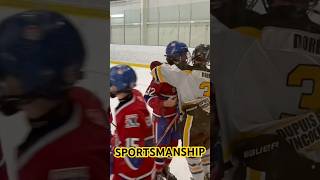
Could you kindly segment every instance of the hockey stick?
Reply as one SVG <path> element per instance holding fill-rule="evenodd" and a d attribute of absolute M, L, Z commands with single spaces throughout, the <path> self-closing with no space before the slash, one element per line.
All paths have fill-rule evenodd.
<path fill-rule="evenodd" d="M 159 145 L 167 134 L 172 127 L 174 125 L 178 118 L 180 114 L 178 113 L 177 113 L 174 118 L 170 123 L 164 132 L 165 133 L 161 136 L 159 141 L 157 142 L 156 147 L 160 146 Z"/>

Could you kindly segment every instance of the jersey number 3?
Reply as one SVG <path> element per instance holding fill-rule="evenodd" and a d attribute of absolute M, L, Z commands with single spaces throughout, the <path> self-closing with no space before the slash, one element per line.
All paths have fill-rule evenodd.
<path fill-rule="evenodd" d="M 289 73 L 287 81 L 287 85 L 293 87 L 302 87 L 303 85 L 303 81 L 309 80 L 308 81 L 313 81 L 313 88 L 311 93 L 302 93 L 300 100 L 299 108 L 302 109 L 308 109 L 316 111 L 316 110 L 320 110 L 320 66 L 312 65 L 298 65 Z"/>
<path fill-rule="evenodd" d="M 208 97 L 210 97 L 210 82 L 206 81 L 205 81 L 203 82 L 199 85 L 199 88 L 202 90 L 204 90 L 203 96 Z"/>

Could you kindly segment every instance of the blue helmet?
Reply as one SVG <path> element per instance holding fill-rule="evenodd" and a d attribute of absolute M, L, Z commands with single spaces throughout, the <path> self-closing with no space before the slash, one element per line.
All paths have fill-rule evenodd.
<path fill-rule="evenodd" d="M 130 66 L 126 65 L 119 65 L 112 67 L 110 70 L 110 87 L 112 92 L 110 93 L 114 93 L 127 91 L 133 89 L 136 85 L 137 77 L 135 72 Z"/>
<path fill-rule="evenodd" d="M 81 68 L 84 62 L 85 56 L 85 49 L 79 33 L 75 27 L 63 16 L 55 12 L 41 11 L 27 11 L 9 17 L 0 23 L 0 70 L 2 78 L 12 76 L 18 79 L 25 94 L 31 94 L 34 96 L 50 96 L 55 94 L 59 94 L 67 87 L 75 82 L 66 82 L 64 75 L 71 70 L 73 74 L 79 74 L 78 80 L 81 76 Z"/>
<path fill-rule="evenodd" d="M 185 43 L 177 41 L 173 41 L 169 43 L 166 48 L 166 54 L 167 60 L 169 64 L 172 64 L 173 62 L 180 61 L 180 57 L 184 55 L 189 52 L 188 47 Z"/>

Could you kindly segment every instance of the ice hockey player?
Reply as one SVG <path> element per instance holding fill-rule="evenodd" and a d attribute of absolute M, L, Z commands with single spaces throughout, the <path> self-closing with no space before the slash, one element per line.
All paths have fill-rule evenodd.
<path fill-rule="evenodd" d="M 120 101 L 115 111 L 116 131 L 116 146 L 121 147 L 140 147 L 153 146 L 153 140 L 152 123 L 143 95 L 138 90 L 134 89 L 137 79 L 135 71 L 130 67 L 126 65 L 118 65 L 111 68 L 110 73 L 110 91 L 113 97 L 115 97 Z M 137 179 L 150 180 L 154 178 L 154 158 L 133 158 L 125 157 L 123 158 L 114 158 L 114 180 L 126 180 Z"/>
<path fill-rule="evenodd" d="M 207 68 L 199 69 L 195 67 L 188 65 L 190 57 L 188 48 L 186 44 L 178 41 L 171 41 L 166 48 L 166 59 L 169 64 L 163 64 L 153 69 L 152 74 L 155 80 L 161 83 L 165 82 L 173 86 L 177 89 L 179 110 L 183 115 L 181 125 L 183 133 L 182 136 L 183 146 L 203 146 L 207 148 L 206 155 L 202 158 L 187 158 L 188 164 L 193 177 L 196 180 L 210 179 L 209 175 L 210 159 L 210 103 L 210 73 Z M 206 65 L 208 63 L 209 59 L 204 58 L 203 61 Z M 198 61 L 197 57 L 195 56 L 192 61 L 194 62 Z M 206 56 L 203 57 L 209 57 L 205 51 Z M 193 54 L 197 55 L 197 53 Z"/>
<path fill-rule="evenodd" d="M 144 96 L 146 102 L 153 110 L 152 115 L 152 119 L 154 128 L 155 144 L 161 147 L 176 147 L 180 138 L 180 134 L 179 129 L 177 125 L 179 118 L 180 113 L 178 109 L 177 102 L 177 93 L 175 88 L 167 83 L 160 83 L 152 80 Z M 169 166 L 172 158 L 156 158 L 155 161 L 156 179 L 161 180 L 164 178 L 170 180 L 175 180 L 176 178 L 169 170 Z M 153 61 L 150 65 L 151 70 L 163 63 L 157 61 Z"/>
<path fill-rule="evenodd" d="M 214 41 L 214 79 L 218 114 L 221 125 L 222 139 L 224 150 L 225 163 L 229 164 L 229 168 L 224 169 L 225 173 L 224 179 L 280 180 L 284 179 L 297 180 L 302 179 L 315 180 L 320 178 L 320 163 L 319 134 L 315 132 L 319 127 L 319 111 L 320 107 L 318 96 L 320 91 L 316 90 L 319 84 L 320 69 L 319 42 L 320 37 L 319 24 L 320 16 L 315 8 L 319 7 L 318 0 L 262 0 L 265 8 L 260 15 L 254 17 L 250 24 L 236 17 L 242 17 L 243 7 L 234 6 L 233 1 L 222 0 L 220 4 L 221 8 L 228 6 L 238 9 L 236 14 L 229 16 L 238 26 L 229 24 L 225 17 L 214 13 L 211 37 Z M 241 4 L 246 4 L 250 1 L 244 0 Z M 247 8 L 246 11 L 255 11 Z"/>
<path fill-rule="evenodd" d="M 197 46 L 196 46 L 193 52 L 192 53 L 192 59 L 191 57 L 192 65 L 192 69 L 195 70 L 200 70 L 210 72 L 210 56 L 209 58 L 210 47 L 209 45 L 201 44 Z"/>
<path fill-rule="evenodd" d="M 8 116 L 21 111 L 25 114 L 25 119 L 31 128 L 27 136 L 18 149 L 18 180 L 24 180 L 93 179 L 98 180 L 108 179 L 106 153 L 108 149 L 106 128 L 107 118 L 104 108 L 100 100 L 88 90 L 74 85 L 81 77 L 81 70 L 85 60 L 85 49 L 80 34 L 70 21 L 58 13 L 45 11 L 28 11 L 9 16 L 0 23 L 0 64 L 1 80 L 5 88 L 5 92 L 1 97 L 1 112 Z"/>

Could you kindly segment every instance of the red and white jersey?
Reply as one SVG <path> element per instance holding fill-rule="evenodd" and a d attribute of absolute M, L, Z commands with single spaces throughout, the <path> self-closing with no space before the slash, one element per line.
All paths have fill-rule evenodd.
<path fill-rule="evenodd" d="M 163 104 L 164 101 L 171 97 L 177 96 L 177 93 L 176 88 L 167 83 L 160 83 L 153 80 L 152 80 L 144 96 L 145 100 L 149 106 L 153 109 L 153 115 L 157 117 L 166 117 L 164 118 L 176 116 L 177 111 L 177 107 L 164 107 Z"/>
<path fill-rule="evenodd" d="M 107 119 L 106 113 L 101 103 L 91 92 L 79 87 L 76 87 L 70 90 L 69 97 L 74 107 L 74 110 L 70 119 L 66 123 L 54 130 L 48 133 L 39 140 L 20 155 L 18 159 L 19 171 L 19 180 L 71 180 L 75 179 L 92 180 L 104 180 L 108 179 L 108 173 L 107 150 L 108 150 L 106 129 Z"/>
<path fill-rule="evenodd" d="M 117 127 L 116 131 L 117 133 L 116 137 L 118 138 L 117 141 L 118 146 L 123 147 L 142 147 L 146 146 L 145 142 L 154 140 L 153 139 L 152 124 L 151 119 L 142 95 L 139 91 L 134 89 L 132 94 L 133 94 L 131 99 L 125 102 L 116 108 L 115 114 L 115 118 Z M 154 162 L 154 158 L 144 158 L 138 169 L 134 166 L 127 157 L 124 158 L 115 158 L 114 162 L 114 174 L 123 178 L 124 179 L 143 179 L 143 178 L 151 175 L 153 170 Z"/>

